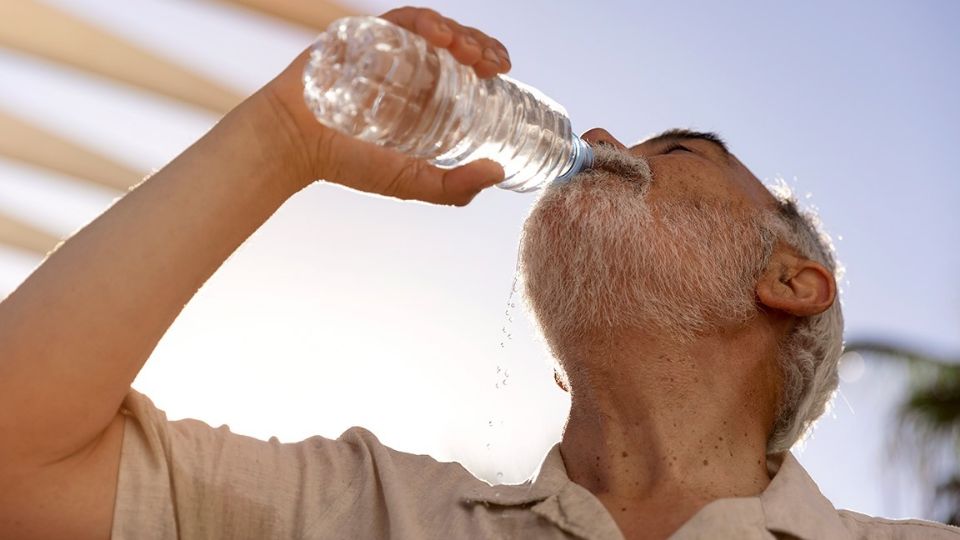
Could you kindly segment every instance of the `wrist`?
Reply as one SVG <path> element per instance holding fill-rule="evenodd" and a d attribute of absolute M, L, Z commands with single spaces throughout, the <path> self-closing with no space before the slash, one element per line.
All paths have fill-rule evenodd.
<path fill-rule="evenodd" d="M 311 54 L 308 47 L 279 74 L 247 100 L 263 111 L 253 116 L 271 125 L 264 127 L 271 135 L 266 142 L 273 152 L 283 156 L 302 188 L 320 178 L 329 178 L 335 174 L 330 148 L 332 142 L 336 137 L 335 131 L 321 124 L 307 106 L 303 96 L 303 72 Z"/>
<path fill-rule="evenodd" d="M 313 151 L 311 141 L 307 138 L 286 106 L 278 102 L 268 89 L 264 88 L 252 95 L 229 113 L 221 122 L 228 133 L 240 133 L 243 140 L 252 142 L 249 147 L 239 150 L 247 155 L 237 155 L 240 160 L 251 162 L 250 166 L 257 167 L 265 180 L 280 189 L 287 191 L 289 196 L 310 184 L 319 177 L 312 157 Z"/>

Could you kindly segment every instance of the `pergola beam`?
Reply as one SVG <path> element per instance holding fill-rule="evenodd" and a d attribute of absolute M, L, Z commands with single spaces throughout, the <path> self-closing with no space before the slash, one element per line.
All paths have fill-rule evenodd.
<path fill-rule="evenodd" d="M 144 177 L 143 173 L 78 145 L 69 140 L 39 128 L 0 110 L 0 155 L 9 158 L 58 172 L 79 179 L 112 188 L 125 191 Z"/>
<path fill-rule="evenodd" d="M 57 237 L 45 231 L 11 217 L 0 212 L 0 244 L 5 244 L 25 250 L 44 255 L 53 249 L 59 241 Z"/>
<path fill-rule="evenodd" d="M 242 100 L 242 96 L 225 86 L 153 53 L 78 17 L 37 0 L 0 0 L 3 4 L 0 20 L 0 47 L 6 47 L 37 56 L 219 113 L 227 112 Z M 0 156 L 61 173 L 73 178 L 124 191 L 139 181 L 144 173 L 10 114 L 0 110 Z M 326 28 L 332 20 L 356 13 L 333 3 L 319 0 L 221 0 L 279 18 L 288 22 L 319 31 Z M 45 255 L 60 241 L 56 236 L 33 225 L 0 212 L 0 243 Z"/>
<path fill-rule="evenodd" d="M 100 28 L 48 5 L 32 0 L 3 0 L 3 10 L 0 19 L 0 45 L 19 50 L 155 92 L 220 113 L 225 113 L 241 101 L 242 97 L 226 87 L 156 55 Z"/>
<path fill-rule="evenodd" d="M 224 0 L 230 3 L 240 5 L 281 19 L 293 24 L 307 27 L 318 32 L 326 29 L 330 22 L 339 18 L 358 14 L 355 12 L 330 1 L 306 0 Z"/>

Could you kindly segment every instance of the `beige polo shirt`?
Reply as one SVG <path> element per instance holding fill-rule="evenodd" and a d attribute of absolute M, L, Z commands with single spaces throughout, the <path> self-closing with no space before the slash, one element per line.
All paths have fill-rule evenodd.
<path fill-rule="evenodd" d="M 169 539 L 431 539 L 568 539 L 611 540 L 624 538 L 604 506 L 590 492 L 569 480 L 557 445 L 550 450 L 533 480 L 519 485 L 488 486 L 457 463 L 440 463 L 430 457 L 399 452 L 382 445 L 374 435 L 361 428 L 350 428 L 337 441 L 316 436 L 291 445 L 233 434 L 226 426 L 215 429 L 197 420 L 170 421 L 144 395 L 131 391 L 124 402 L 126 418 L 112 538 L 134 540 Z M 703 508 L 673 535 L 673 539 L 945 539 L 960 540 L 960 529 L 918 520 L 892 521 L 834 509 L 790 452 L 770 461 L 773 480 L 759 497 L 716 500 Z"/>

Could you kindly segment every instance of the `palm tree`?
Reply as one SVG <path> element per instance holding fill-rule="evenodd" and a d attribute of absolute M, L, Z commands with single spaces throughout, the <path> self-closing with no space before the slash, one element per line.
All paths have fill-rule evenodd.
<path fill-rule="evenodd" d="M 918 348 L 894 344 L 880 340 L 856 340 L 847 344 L 845 351 L 896 359 L 909 365 L 909 390 L 897 410 L 897 422 L 893 430 L 894 452 L 913 456 L 921 478 L 929 482 L 933 518 L 948 524 L 960 526 L 960 359 L 939 357 L 922 352 Z"/>

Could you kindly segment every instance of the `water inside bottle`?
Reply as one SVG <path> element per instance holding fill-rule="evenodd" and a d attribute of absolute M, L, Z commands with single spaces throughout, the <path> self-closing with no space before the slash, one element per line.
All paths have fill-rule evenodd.
<path fill-rule="evenodd" d="M 499 162 L 505 169 L 505 180 L 498 186 L 518 191 L 527 191 L 541 187 L 572 168 L 580 148 L 564 109 L 535 89 L 503 76 L 479 81 L 472 67 L 461 65 L 446 49 L 434 49 L 421 37 L 380 19 L 371 17 L 351 17 L 336 21 L 316 42 L 304 74 L 305 100 L 320 122 L 350 135 L 417 157 L 427 159 L 441 167 L 455 167 L 477 159 L 488 158 Z"/>

